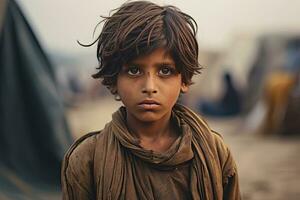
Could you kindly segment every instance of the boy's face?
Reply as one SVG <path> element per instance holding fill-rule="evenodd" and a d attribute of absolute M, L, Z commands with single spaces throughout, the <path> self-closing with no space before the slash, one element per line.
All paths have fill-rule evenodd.
<path fill-rule="evenodd" d="M 189 89 L 182 81 L 181 74 L 176 70 L 174 61 L 170 54 L 166 52 L 164 48 L 158 48 L 151 53 L 143 56 L 138 57 L 131 62 L 123 66 L 118 76 L 116 87 L 117 91 L 121 98 L 121 99 L 127 110 L 127 119 L 131 118 L 143 122 L 152 122 L 170 118 L 172 108 L 176 102 L 181 91 L 185 92 Z"/>

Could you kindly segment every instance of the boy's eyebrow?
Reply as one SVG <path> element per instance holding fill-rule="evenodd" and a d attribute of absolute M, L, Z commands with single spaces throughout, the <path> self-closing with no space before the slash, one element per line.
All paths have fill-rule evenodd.
<path fill-rule="evenodd" d="M 175 66 L 175 62 L 170 60 L 165 60 L 167 61 L 158 62 L 154 63 L 154 66 L 158 66 L 159 67 L 163 65 L 171 66 Z M 131 62 L 127 62 L 129 63 L 125 64 L 125 67 L 129 67 L 131 65 L 137 65 L 141 67 L 144 67 L 144 64 L 137 61 L 133 61 Z"/>
<path fill-rule="evenodd" d="M 170 67 L 174 67 L 175 69 L 175 63 L 173 62 L 158 62 L 160 63 L 155 63 L 155 66 L 158 67 L 165 66 Z"/>

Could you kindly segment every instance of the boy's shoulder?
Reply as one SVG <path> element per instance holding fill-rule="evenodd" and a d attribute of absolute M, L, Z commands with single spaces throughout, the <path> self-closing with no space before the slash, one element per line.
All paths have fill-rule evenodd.
<path fill-rule="evenodd" d="M 211 130 L 211 131 L 214 136 L 214 140 L 217 154 L 220 166 L 223 172 L 223 179 L 225 184 L 228 180 L 228 178 L 232 176 L 237 173 L 237 169 L 236 164 L 233 158 L 231 151 L 226 143 L 225 143 L 223 138 L 222 135 L 217 132 L 213 130 Z"/>
<path fill-rule="evenodd" d="M 76 162 L 79 160 L 83 161 L 84 160 L 88 161 L 89 160 L 93 159 L 94 155 L 95 147 L 98 140 L 101 139 L 102 135 L 102 131 L 95 131 L 86 134 L 75 140 L 75 141 L 70 147 L 65 155 L 64 160 L 65 163 Z"/>
<path fill-rule="evenodd" d="M 226 167 L 224 166 L 227 165 L 228 161 L 234 160 L 232 158 L 231 152 L 228 146 L 224 140 L 223 135 L 216 131 L 210 128 L 209 124 L 204 117 L 197 113 L 197 115 L 201 120 L 201 121 L 205 127 L 210 131 L 206 132 L 211 135 L 212 135 L 212 141 L 210 144 L 213 152 L 214 152 L 217 159 L 223 171 Z M 230 168 L 234 167 L 233 166 L 233 163 L 230 163 Z"/>
<path fill-rule="evenodd" d="M 87 134 L 81 137 L 74 142 L 69 149 L 65 155 L 62 165 L 61 171 L 61 175 L 62 185 L 64 193 L 71 193 L 74 191 L 69 189 L 74 186 L 77 190 L 75 191 L 76 195 L 80 194 L 83 195 L 79 197 L 80 200 L 83 196 L 87 198 L 87 196 L 93 197 L 92 191 L 93 175 L 93 162 L 96 144 L 98 139 L 101 138 L 101 131 L 96 131 Z"/>
<path fill-rule="evenodd" d="M 224 140 L 223 136 L 219 133 L 213 130 L 211 130 L 211 132 L 214 138 L 214 142 L 218 153 L 219 155 L 222 154 L 226 156 L 227 155 L 229 150 L 227 145 Z"/>
<path fill-rule="evenodd" d="M 209 131 L 210 134 L 212 134 L 214 142 L 214 144 L 216 147 L 218 151 L 226 153 L 228 150 L 228 148 L 224 141 L 223 135 L 218 132 L 212 129 L 211 128 L 209 124 L 203 116 L 198 113 L 197 114 L 197 115 L 201 120 L 204 125 Z"/>

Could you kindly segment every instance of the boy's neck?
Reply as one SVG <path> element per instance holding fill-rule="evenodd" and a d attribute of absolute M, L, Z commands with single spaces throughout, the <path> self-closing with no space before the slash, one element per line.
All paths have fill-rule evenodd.
<path fill-rule="evenodd" d="M 178 133 L 176 132 L 176 128 L 174 128 L 174 124 L 172 123 L 170 118 L 172 114 L 169 114 L 160 120 L 153 122 L 148 122 L 146 123 L 139 120 L 131 116 L 127 116 L 127 125 L 131 133 L 132 134 L 140 140 L 140 146 L 148 150 L 152 150 L 158 152 L 163 152 L 167 150 L 176 139 L 178 137 Z"/>

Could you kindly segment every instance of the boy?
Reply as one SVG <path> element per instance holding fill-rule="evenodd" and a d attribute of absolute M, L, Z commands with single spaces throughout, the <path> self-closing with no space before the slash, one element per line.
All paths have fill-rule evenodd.
<path fill-rule="evenodd" d="M 198 45 L 196 39 L 196 32 L 197 26 L 192 17 L 171 6 L 161 6 L 145 1 L 137 1 L 123 4 L 112 16 L 106 17 L 102 32 L 98 38 L 97 55 L 99 62 L 99 72 L 92 77 L 103 79 L 102 83 L 109 88 L 112 94 L 125 105 L 112 115 L 112 121 L 107 124 L 102 131 L 90 133 L 77 140 L 66 154 L 62 170 L 63 199 L 124 199 L 137 200 L 162 199 L 166 200 L 187 199 L 240 199 L 236 165 L 229 151 L 218 134 L 210 130 L 206 123 L 195 113 L 182 105 L 176 104 L 179 94 L 187 92 L 190 85 L 192 76 L 200 72 L 200 67 L 198 61 Z"/>

